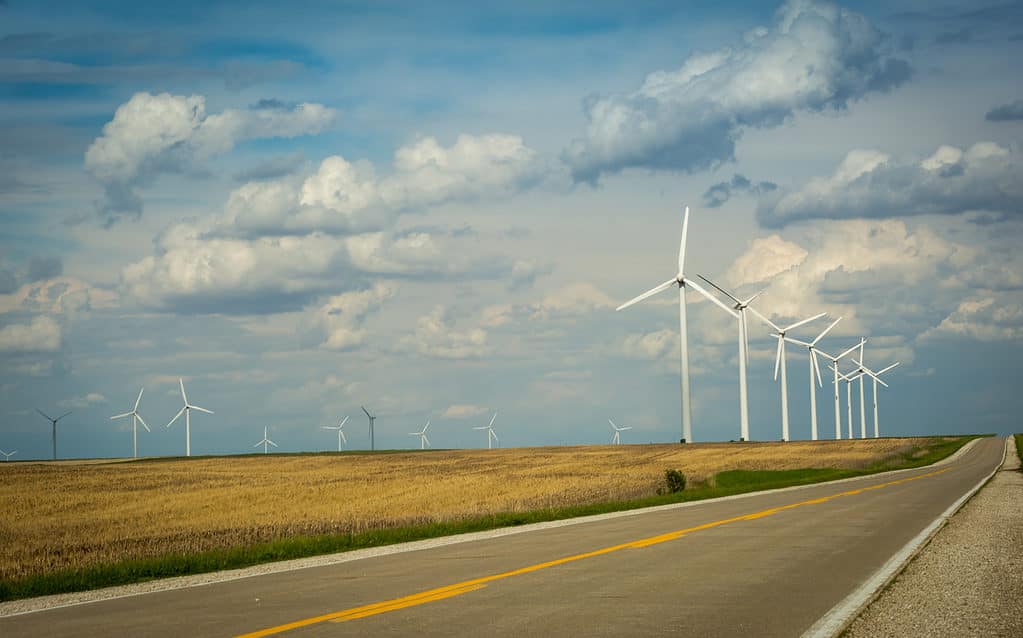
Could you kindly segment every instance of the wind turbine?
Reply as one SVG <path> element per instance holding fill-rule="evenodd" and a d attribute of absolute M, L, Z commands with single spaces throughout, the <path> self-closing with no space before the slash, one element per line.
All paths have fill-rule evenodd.
<path fill-rule="evenodd" d="M 698 276 L 733 301 L 735 305 L 731 309 L 723 304 L 719 304 L 738 319 L 739 335 L 739 379 L 740 401 L 740 423 L 741 427 L 740 440 L 749 441 L 748 391 L 747 387 L 748 337 L 746 315 L 746 310 L 751 302 L 760 295 L 762 291 L 745 300 L 741 300 L 714 283 L 702 275 Z"/>
<path fill-rule="evenodd" d="M 854 380 L 859 379 L 860 410 L 861 420 L 861 438 L 866 438 L 866 420 L 863 376 L 867 375 L 878 381 L 887 387 L 887 384 L 877 378 L 876 374 L 863 365 L 864 351 L 865 340 L 862 340 L 860 346 L 860 358 L 852 360 L 857 364 L 857 369 L 848 375 L 850 378 L 850 383 Z"/>
<path fill-rule="evenodd" d="M 835 436 L 836 440 L 841 439 L 841 428 L 839 384 L 841 374 L 838 369 L 838 362 L 843 358 L 848 355 L 860 346 L 860 344 L 856 344 L 837 356 L 832 356 L 821 350 L 814 347 L 812 351 L 814 355 L 819 354 L 824 356 L 831 362 L 829 367 L 834 371 L 834 381 L 835 427 Z M 798 342 L 802 345 L 808 345 L 801 342 Z M 851 438 L 851 428 L 850 430 L 849 438 Z M 866 341 L 862 338 L 861 341 Z M 796 341 L 791 339 L 789 341 Z"/>
<path fill-rule="evenodd" d="M 371 450 L 375 450 L 374 427 L 376 416 L 370 414 L 366 408 L 362 405 L 362 410 L 367 416 L 369 420 L 369 433 L 371 441 Z"/>
<path fill-rule="evenodd" d="M 186 419 L 186 456 L 190 456 L 190 412 L 192 408 L 212 415 L 214 412 L 204 408 L 195 405 L 189 404 L 187 398 L 183 384 L 183 380 L 179 377 L 179 383 L 184 404 L 183 408 L 171 420 L 166 427 L 169 428 L 184 412 Z"/>
<path fill-rule="evenodd" d="M 884 382 L 880 381 L 879 376 L 899 365 L 899 361 L 894 363 L 879 371 L 873 376 L 873 399 L 874 421 L 874 437 L 879 438 L 878 410 L 877 393 L 877 387 L 878 383 L 882 383 L 885 387 L 889 387 Z"/>
<path fill-rule="evenodd" d="M 36 409 L 38 413 L 51 422 L 52 426 L 52 444 L 53 460 L 57 459 L 56 450 L 56 425 L 58 421 L 69 415 L 72 411 L 69 411 L 62 415 L 56 418 L 52 418 L 37 408 Z"/>
<path fill-rule="evenodd" d="M 268 429 L 265 425 L 264 430 L 264 436 L 262 440 L 256 443 L 253 447 L 257 447 L 262 444 L 264 448 L 264 454 L 268 454 L 268 444 L 273 446 L 278 447 L 276 443 L 268 439 Z"/>
<path fill-rule="evenodd" d="M 615 311 L 620 311 L 649 297 L 675 286 L 679 289 L 680 356 L 681 368 L 681 398 L 682 442 L 692 442 L 692 424 L 687 336 L 686 302 L 685 297 L 686 288 L 690 287 L 728 311 L 733 312 L 704 289 L 684 276 L 684 263 L 689 213 L 688 205 L 684 213 L 678 259 L 678 270 L 676 275 L 671 279 L 619 306 Z"/>
<path fill-rule="evenodd" d="M 787 341 L 807 348 L 810 369 L 809 380 L 811 415 L 811 440 L 818 440 L 818 428 L 816 394 L 814 383 L 815 376 L 819 387 L 823 386 L 817 356 L 816 344 L 843 318 L 839 317 L 810 342 L 805 342 L 788 337 L 782 333 L 780 339 L 779 348 L 781 348 L 781 341 Z M 841 433 L 836 430 L 836 439 Z M 776 375 L 778 366 L 776 361 Z M 783 380 L 784 378 L 784 367 L 783 369 Z"/>
<path fill-rule="evenodd" d="M 344 419 L 339 422 L 337 426 L 321 426 L 321 429 L 337 430 L 338 434 L 338 452 L 342 451 L 342 444 L 347 442 L 343 430 L 344 425 L 348 421 L 349 417 L 345 415 Z"/>
<path fill-rule="evenodd" d="M 858 369 L 853 373 L 857 375 L 861 383 L 861 414 L 863 410 L 862 385 L 864 375 L 871 376 L 873 383 L 873 400 L 874 422 L 874 438 L 879 438 L 879 432 L 877 402 L 877 383 L 889 387 L 886 383 L 880 379 L 880 375 L 899 365 L 899 361 L 893 364 L 876 373 L 863 365 L 861 361 L 853 360 L 858 365 Z M 864 428 L 863 438 L 866 438 L 865 427 Z"/>
<path fill-rule="evenodd" d="M 825 316 L 828 313 L 821 313 L 782 328 L 778 326 L 754 308 L 748 307 L 750 311 L 776 331 L 774 335 L 778 341 L 773 379 L 778 380 L 779 366 L 781 371 L 782 428 L 782 441 L 789 441 L 789 418 L 787 398 L 787 364 L 785 354 L 785 342 L 786 332 Z M 817 440 L 816 413 L 815 397 L 813 391 L 813 384 L 814 368 L 811 360 L 810 378 L 812 415 L 811 440 Z"/>
<path fill-rule="evenodd" d="M 496 418 L 497 414 L 496 411 L 487 426 L 474 427 L 473 430 L 487 430 L 488 434 L 488 449 L 491 449 L 495 442 L 499 444 L 498 438 L 493 428 L 493 424 Z"/>
<path fill-rule="evenodd" d="M 122 414 L 110 417 L 111 420 L 114 420 L 131 416 L 132 420 L 133 458 L 137 458 L 137 422 L 141 422 L 145 429 L 149 432 L 151 431 L 141 416 L 138 412 L 138 408 L 144 389 L 142 387 L 135 403 L 132 411 Z"/>
<path fill-rule="evenodd" d="M 410 436 L 419 436 L 421 444 L 421 449 L 425 449 L 430 443 L 426 435 L 426 432 L 430 424 L 429 419 L 426 424 L 422 430 L 418 432 L 409 433 Z"/>
<path fill-rule="evenodd" d="M 633 429 L 631 426 L 627 426 L 619 427 L 609 418 L 608 420 L 614 432 L 611 442 L 612 445 L 621 445 L 620 432 Z"/>
<path fill-rule="evenodd" d="M 12 451 L 10 452 L 6 452 L 2 450 L 0 450 L 0 454 L 3 454 L 5 457 L 5 462 L 9 461 L 10 457 L 16 454 L 17 450 Z"/>

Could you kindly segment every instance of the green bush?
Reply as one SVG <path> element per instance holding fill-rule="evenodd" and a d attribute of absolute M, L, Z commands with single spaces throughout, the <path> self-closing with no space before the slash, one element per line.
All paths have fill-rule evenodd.
<path fill-rule="evenodd" d="M 667 469 L 665 472 L 665 480 L 667 487 L 669 493 L 677 493 L 682 491 L 685 489 L 686 481 L 684 474 L 678 470 L 674 469 Z"/>

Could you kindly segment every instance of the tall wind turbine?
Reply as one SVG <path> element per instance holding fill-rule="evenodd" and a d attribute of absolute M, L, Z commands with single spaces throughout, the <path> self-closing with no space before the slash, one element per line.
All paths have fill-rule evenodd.
<path fill-rule="evenodd" d="M 685 298 L 686 288 L 690 287 L 728 311 L 733 312 L 711 294 L 684 275 L 684 263 L 689 213 L 688 205 L 684 214 L 678 260 L 678 270 L 676 275 L 671 279 L 619 306 L 615 311 L 620 311 L 649 297 L 675 286 L 679 289 L 680 354 L 681 368 L 681 395 L 682 441 L 687 443 L 692 442 L 692 424 L 687 336 L 686 302 Z"/>
<path fill-rule="evenodd" d="M 142 387 L 135 403 L 132 411 L 114 416 L 110 417 L 111 420 L 114 420 L 131 416 L 132 422 L 133 458 L 137 458 L 137 423 L 141 422 L 147 432 L 151 432 L 141 415 L 137 412 L 144 389 Z"/>
<path fill-rule="evenodd" d="M 627 430 L 631 430 L 633 428 L 630 426 L 625 426 L 619 427 L 609 418 L 608 420 L 614 432 L 611 442 L 612 445 L 621 445 L 620 433 Z"/>
<path fill-rule="evenodd" d="M 837 356 L 833 356 L 828 354 L 822 350 L 815 348 L 812 350 L 814 355 L 818 354 L 822 355 L 830 361 L 830 367 L 834 374 L 833 386 L 834 392 L 835 418 L 835 436 L 836 440 L 841 439 L 841 425 L 840 406 L 839 383 L 841 375 L 838 368 L 838 364 L 840 360 L 861 346 L 856 344 Z"/>
<path fill-rule="evenodd" d="M 748 336 L 746 316 L 746 311 L 752 301 L 761 294 L 761 291 L 745 300 L 741 300 L 703 276 L 699 275 L 703 280 L 733 301 L 733 308 L 728 308 L 723 304 L 719 304 L 731 314 L 738 319 L 739 359 L 740 420 L 741 429 L 740 440 L 749 441 L 749 429 L 747 371 L 749 357 L 748 352 Z"/>
<path fill-rule="evenodd" d="M 215 413 L 205 408 L 190 404 L 189 405 L 183 384 L 183 380 L 179 377 L 179 383 L 184 404 L 183 408 L 171 420 L 166 427 L 169 428 L 184 412 L 186 419 L 186 456 L 190 456 L 190 412 L 192 408 L 211 415 Z"/>
<path fill-rule="evenodd" d="M 37 408 L 36 409 L 38 413 L 51 422 L 52 426 L 52 446 L 53 460 L 57 459 L 56 450 L 56 425 L 58 421 L 69 415 L 72 411 L 69 411 L 62 415 L 56 418 L 52 418 Z"/>
<path fill-rule="evenodd" d="M 878 383 L 882 383 L 885 387 L 889 386 L 879 379 L 879 377 L 888 371 L 899 365 L 899 361 L 890 365 L 874 374 L 872 378 L 873 382 L 873 400 L 874 422 L 874 438 L 879 438 L 878 410 L 877 391 L 877 387 Z"/>
<path fill-rule="evenodd" d="M 409 433 L 410 436 L 416 436 L 420 437 L 421 449 L 425 449 L 430 443 L 426 435 L 426 432 L 430 424 L 430 419 L 426 423 L 426 424 L 422 430 L 417 432 Z"/>
<path fill-rule="evenodd" d="M 339 421 L 338 426 L 321 426 L 321 429 L 336 430 L 338 433 L 338 452 L 342 451 L 342 444 L 347 442 L 343 430 L 344 425 L 348 421 L 349 417 L 345 416 L 343 420 Z"/>
<path fill-rule="evenodd" d="M 17 450 L 12 451 L 10 452 L 6 452 L 2 450 L 0 450 L 0 454 L 4 455 L 5 457 L 5 462 L 9 461 L 10 457 L 16 454 Z"/>
<path fill-rule="evenodd" d="M 480 426 L 472 428 L 475 430 L 487 430 L 488 436 L 488 449 L 492 448 L 494 443 L 500 443 L 496 434 L 493 428 L 493 425 L 497 415 L 496 411 L 487 426 Z"/>
<path fill-rule="evenodd" d="M 811 440 L 818 440 L 818 428 L 816 394 L 814 383 L 815 376 L 818 386 L 823 387 L 817 356 L 818 352 L 816 345 L 843 317 L 839 317 L 827 327 L 810 342 L 805 342 L 782 335 L 781 339 L 807 348 L 810 369 L 809 380 L 811 415 Z M 836 438 L 839 438 L 840 432 L 836 429 Z"/>
<path fill-rule="evenodd" d="M 789 441 L 789 416 L 787 398 L 787 366 L 785 352 L 785 344 L 787 332 L 820 318 L 827 314 L 821 313 L 782 328 L 778 326 L 754 308 L 749 306 L 750 311 L 776 331 L 774 335 L 778 341 L 773 379 L 778 380 L 779 367 L 781 371 L 782 430 L 782 441 Z M 813 391 L 813 381 L 814 371 L 813 362 L 811 361 L 810 379 L 812 414 L 811 440 L 817 440 L 816 413 L 815 397 Z"/>
<path fill-rule="evenodd" d="M 363 406 L 361 406 L 363 411 L 367 416 L 369 420 L 369 433 L 371 441 L 371 450 L 375 450 L 374 425 L 377 417 L 369 413 L 367 409 Z"/>
<path fill-rule="evenodd" d="M 256 443 L 253 447 L 257 447 L 262 444 L 264 448 L 264 454 L 268 454 L 268 444 L 273 446 L 278 447 L 273 441 L 268 439 L 268 429 L 265 425 L 264 430 L 264 436 L 262 440 Z"/>

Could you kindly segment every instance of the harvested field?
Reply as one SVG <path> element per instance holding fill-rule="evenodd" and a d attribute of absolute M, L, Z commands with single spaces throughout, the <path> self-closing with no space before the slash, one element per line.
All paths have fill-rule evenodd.
<path fill-rule="evenodd" d="M 500 512 L 514 512 L 653 496 L 662 484 L 666 468 L 684 471 L 691 485 L 711 479 L 717 472 L 735 469 L 862 468 L 919 451 L 935 439 L 882 439 L 874 440 L 733 444 L 595 446 L 412 452 L 380 454 L 267 455 L 82 464 L 0 463 L 0 580 L 16 580 L 53 571 L 176 553 L 191 553 L 307 534 L 344 533 L 477 517 Z"/>

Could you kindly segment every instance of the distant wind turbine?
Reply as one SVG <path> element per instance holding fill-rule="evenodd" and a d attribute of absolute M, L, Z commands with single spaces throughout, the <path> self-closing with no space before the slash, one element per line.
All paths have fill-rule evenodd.
<path fill-rule="evenodd" d="M 349 417 L 345 416 L 343 420 L 339 421 L 338 426 L 321 426 L 321 429 L 336 430 L 338 433 L 338 452 L 342 451 L 342 444 L 347 442 L 343 430 L 344 425 L 348 421 Z"/>
<path fill-rule="evenodd" d="M 862 391 L 862 383 L 864 375 L 872 377 L 873 386 L 873 405 L 874 427 L 874 438 L 879 438 L 878 410 L 877 405 L 877 387 L 878 383 L 888 388 L 888 385 L 879 378 L 884 373 L 899 365 L 899 362 L 890 365 L 878 372 L 874 372 L 862 365 L 860 361 L 853 360 L 860 367 L 852 374 L 857 374 L 861 382 L 861 393 Z M 863 408 L 862 405 L 862 393 L 861 396 L 861 412 Z"/>
<path fill-rule="evenodd" d="M 816 350 L 816 344 L 842 320 L 840 316 L 820 333 L 811 342 L 805 342 L 782 335 L 784 340 L 807 348 L 810 372 L 809 381 L 811 416 L 811 440 L 818 440 L 818 425 L 817 412 L 816 389 L 814 382 L 815 377 L 819 388 L 823 386 L 817 355 L 820 351 Z M 840 432 L 836 427 L 836 438 L 840 438 Z M 836 418 L 838 414 L 836 405 Z"/>
<path fill-rule="evenodd" d="M 627 430 L 631 430 L 633 428 L 630 426 L 626 426 L 618 427 L 609 417 L 608 421 L 614 431 L 614 433 L 610 443 L 613 445 L 621 445 L 620 433 Z"/>
<path fill-rule="evenodd" d="M 132 422 L 133 458 L 137 458 L 137 423 L 141 422 L 146 431 L 151 432 L 141 415 L 137 412 L 144 389 L 143 387 L 140 391 L 132 411 L 122 414 L 110 417 L 111 420 L 114 420 L 131 416 Z"/>
<path fill-rule="evenodd" d="M 179 377 L 179 383 L 184 404 L 183 408 L 171 420 L 166 427 L 169 428 L 184 412 L 186 419 L 186 456 L 190 456 L 190 412 L 192 408 L 211 415 L 215 413 L 205 408 L 190 404 L 189 405 L 183 384 L 183 380 Z"/>
<path fill-rule="evenodd" d="M 681 363 L 681 401 L 682 441 L 688 443 L 693 442 L 688 350 L 687 335 L 686 302 L 685 298 L 686 288 L 692 288 L 711 301 L 732 312 L 712 295 L 693 281 L 685 277 L 684 272 L 685 251 L 689 216 L 689 207 L 687 206 L 684 213 L 678 259 L 678 270 L 676 275 L 671 279 L 619 306 L 615 311 L 620 311 L 647 298 L 670 288 L 677 286 L 679 290 L 680 359 Z"/>
<path fill-rule="evenodd" d="M 781 328 L 754 308 L 749 306 L 750 311 L 776 331 L 774 335 L 778 341 L 776 355 L 776 359 L 773 378 L 777 381 L 780 367 L 781 373 L 782 427 L 782 441 L 789 441 L 789 417 L 787 397 L 787 365 L 785 353 L 785 339 L 787 332 L 820 318 L 827 314 L 821 313 Z M 813 388 L 814 367 L 811 359 L 810 377 L 812 417 L 811 440 L 817 440 L 816 411 L 816 406 Z"/>
<path fill-rule="evenodd" d="M 58 421 L 69 415 L 72 411 L 69 411 L 62 415 L 56 418 L 50 417 L 37 408 L 36 411 L 45 418 L 52 423 L 52 448 L 53 460 L 57 460 L 56 443 L 56 425 Z"/>
<path fill-rule="evenodd" d="M 494 443 L 500 443 L 496 434 L 493 428 L 493 425 L 497 415 L 496 411 L 487 426 L 474 427 L 475 430 L 487 430 L 488 436 L 488 449 L 492 448 Z"/>
<path fill-rule="evenodd" d="M 409 433 L 410 436 L 416 436 L 420 437 L 421 449 L 426 449 L 426 447 L 430 445 L 430 443 L 426 435 L 426 432 L 430 424 L 429 419 L 426 424 L 422 430 L 418 432 Z"/>
<path fill-rule="evenodd" d="M 839 383 L 841 375 L 838 368 L 839 361 L 850 354 L 855 350 L 860 347 L 860 344 L 856 344 L 837 356 L 833 356 L 828 354 L 822 350 L 815 348 L 811 349 L 814 355 L 819 354 L 831 361 L 829 367 L 833 370 L 834 376 L 833 383 L 835 414 L 835 440 L 841 439 L 841 427 L 840 404 Z M 803 342 L 798 342 L 801 345 L 810 345 Z M 792 339 L 788 341 L 796 341 Z"/>
<path fill-rule="evenodd" d="M 3 454 L 5 457 L 5 462 L 9 461 L 10 457 L 16 454 L 17 450 L 12 451 L 10 452 L 6 452 L 2 450 L 0 450 L 0 454 Z"/>
<path fill-rule="evenodd" d="M 362 405 L 362 410 L 367 416 L 369 420 L 369 432 L 371 443 L 371 450 L 375 450 L 374 427 L 375 421 L 377 417 L 369 413 L 367 409 Z"/>
<path fill-rule="evenodd" d="M 264 436 L 262 440 L 256 443 L 253 447 L 257 447 L 263 444 L 264 450 L 264 454 L 268 454 L 268 445 L 273 445 L 275 448 L 279 446 L 271 440 L 268 439 L 268 429 L 265 425 L 264 430 Z"/>

